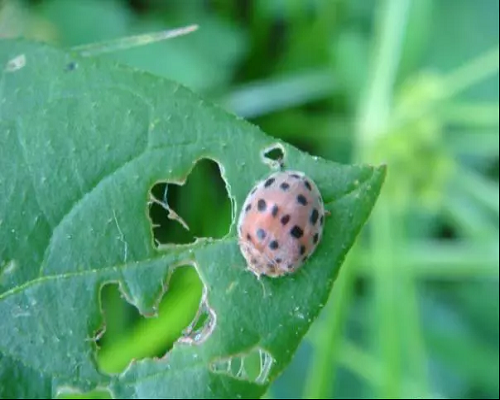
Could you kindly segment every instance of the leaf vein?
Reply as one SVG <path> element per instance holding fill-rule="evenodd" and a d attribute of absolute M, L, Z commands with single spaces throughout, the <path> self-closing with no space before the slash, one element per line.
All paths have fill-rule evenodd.
<path fill-rule="evenodd" d="M 53 230 L 53 225 L 48 215 L 42 206 L 35 182 L 35 178 L 32 170 L 31 165 L 28 160 L 26 145 L 21 138 L 21 131 L 16 123 L 15 129 L 16 137 L 19 144 L 21 151 L 21 155 L 26 166 L 27 171 L 31 181 L 31 185 L 33 189 L 34 197 L 38 207 L 49 226 Z"/>

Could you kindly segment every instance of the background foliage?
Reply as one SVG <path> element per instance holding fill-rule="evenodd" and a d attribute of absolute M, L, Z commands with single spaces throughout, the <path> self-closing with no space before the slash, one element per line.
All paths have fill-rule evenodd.
<path fill-rule="evenodd" d="M 269 390 L 268 398 L 304 397 L 420 397 L 499 398 L 498 169 L 499 138 L 498 129 L 498 29 L 499 2 L 492 0 L 420 0 L 354 1 L 340 0 L 168 1 L 142 0 L 76 1 L 54 0 L 3 0 L 0 10 L 0 36 L 9 37 L 22 35 L 67 47 L 196 23 L 201 29 L 185 37 L 115 53 L 106 56 L 182 83 L 261 127 L 265 132 L 318 156 L 341 162 L 387 163 L 390 167 L 384 192 L 366 228 L 346 261 L 329 302 L 304 341 L 290 366 Z M 101 341 L 100 364 L 109 371 L 123 371 L 130 359 L 161 355 L 179 335 L 197 303 L 201 288 L 195 274 L 179 276 L 176 288 L 163 300 L 165 309 L 176 303 L 175 312 L 163 312 L 156 324 L 142 319 L 134 308 L 121 299 L 116 286 L 107 286 L 104 301 L 108 327 Z M 192 228 L 190 233 L 165 228 L 168 224 L 160 207 L 152 209 L 152 218 L 162 227 L 156 232 L 161 242 L 182 234 L 186 243 L 196 236 L 223 236 L 230 220 L 200 214 L 207 205 L 185 200 L 208 195 L 211 203 L 226 208 L 230 207 L 217 170 L 209 164 L 195 168 L 185 188 L 169 191 L 169 200 Z M 158 343 L 159 331 L 165 340 Z"/>

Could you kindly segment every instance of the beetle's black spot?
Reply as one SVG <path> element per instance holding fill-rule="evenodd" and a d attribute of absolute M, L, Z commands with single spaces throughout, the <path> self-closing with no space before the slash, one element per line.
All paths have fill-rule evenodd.
<path fill-rule="evenodd" d="M 275 179 L 276 178 L 270 178 L 265 182 L 264 187 L 266 187 L 266 188 L 270 186 L 274 183 Z"/>
<path fill-rule="evenodd" d="M 290 219 L 290 215 L 286 215 L 281 218 L 281 223 L 283 226 L 287 224 L 288 223 Z"/>
<path fill-rule="evenodd" d="M 324 217 L 323 214 L 320 218 L 320 223 L 322 227 L 324 223 Z"/>
<path fill-rule="evenodd" d="M 313 210 L 310 217 L 310 221 L 312 225 L 315 225 L 318 219 L 319 215 L 317 209 L 313 209 Z"/>
<path fill-rule="evenodd" d="M 257 264 L 257 260 L 254 258 L 251 259 L 251 264 Z"/>
<path fill-rule="evenodd" d="M 262 240 L 266 237 L 266 233 L 263 229 L 259 228 L 256 232 L 258 239 Z"/>
<path fill-rule="evenodd" d="M 251 203 L 250 203 L 246 206 L 245 211 L 246 212 L 248 212 L 251 208 Z"/>
<path fill-rule="evenodd" d="M 276 250 L 279 246 L 278 242 L 276 240 L 272 240 L 269 244 L 270 249 L 275 250 Z"/>
<path fill-rule="evenodd" d="M 272 207 L 271 212 L 272 216 L 275 217 L 277 216 L 278 212 L 278 207 L 275 203 Z"/>
<path fill-rule="evenodd" d="M 290 176 L 297 179 L 300 179 L 300 175 L 296 174 L 291 174 Z"/>
<path fill-rule="evenodd" d="M 259 199 L 258 202 L 257 206 L 259 211 L 262 212 L 264 212 L 265 211 L 267 206 L 265 200 L 263 199 Z"/>
<path fill-rule="evenodd" d="M 252 241 L 252 239 L 251 235 L 247 233 L 246 237 L 248 241 Z"/>
<path fill-rule="evenodd" d="M 285 191 L 287 191 L 289 189 L 290 185 L 286 182 L 282 182 L 280 185 L 280 188 Z"/>
<path fill-rule="evenodd" d="M 302 237 L 303 233 L 303 231 L 299 226 L 295 225 L 291 230 L 290 233 L 294 238 L 298 239 Z"/>
<path fill-rule="evenodd" d="M 313 241 L 315 245 L 317 243 L 319 238 L 319 234 L 317 233 L 316 233 L 313 238 Z"/>
<path fill-rule="evenodd" d="M 280 258 L 276 258 L 275 261 L 278 265 L 279 264 L 282 262 L 282 259 Z"/>
<path fill-rule="evenodd" d="M 303 245 L 301 245 L 300 248 L 300 255 L 304 255 L 306 250 L 306 247 Z"/>
<path fill-rule="evenodd" d="M 297 199 L 298 203 L 305 206 L 306 204 L 307 206 L 307 201 L 306 197 L 301 194 L 300 193 L 297 197 Z"/>
<path fill-rule="evenodd" d="M 306 180 L 305 179 L 304 184 L 309 191 L 313 190 L 312 189 L 311 184 L 310 185 L 309 181 Z"/>
<path fill-rule="evenodd" d="M 288 264 L 287 266 L 288 270 L 289 270 L 293 269 L 294 265 L 295 264 L 290 263 L 292 264 Z"/>

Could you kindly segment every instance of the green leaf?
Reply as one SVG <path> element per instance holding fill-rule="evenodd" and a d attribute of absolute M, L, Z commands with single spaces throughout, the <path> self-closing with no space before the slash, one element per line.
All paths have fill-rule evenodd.
<path fill-rule="evenodd" d="M 69 392 L 109 389 L 116 398 L 228 398 L 261 396 L 291 360 L 298 345 L 325 304 L 340 267 L 375 204 L 385 177 L 385 166 L 342 165 L 311 156 L 270 137 L 248 123 L 203 100 L 180 85 L 128 67 L 100 59 L 86 59 L 40 44 L 17 40 L 0 42 L 0 64 L 3 70 L 0 87 L 0 396 L 38 398 L 60 395 L 66 387 Z M 302 170 L 318 184 L 330 214 L 325 222 L 325 235 L 315 254 L 299 272 L 286 278 L 257 280 L 246 268 L 238 248 L 235 221 L 250 187 L 273 169 L 262 154 L 273 146 L 282 146 L 286 168 Z M 100 308 L 100 290 L 106 284 L 117 281 L 125 298 L 144 315 L 153 316 L 175 266 L 194 265 L 204 285 L 200 308 L 208 318 L 197 335 L 184 336 L 164 358 L 135 361 L 121 374 L 107 374 L 97 369 L 96 338 L 106 324 Z M 218 163 L 232 204 L 232 223 L 222 239 L 200 238 L 191 244 L 168 244 L 156 248 L 148 212 L 151 187 L 160 181 L 184 184 L 198 160 L 211 159 Z M 246 378 L 237 374 L 241 360 L 245 360 Z M 217 215 L 218 209 L 203 209 L 208 214 Z M 203 199 L 193 199 L 203 208 Z"/>

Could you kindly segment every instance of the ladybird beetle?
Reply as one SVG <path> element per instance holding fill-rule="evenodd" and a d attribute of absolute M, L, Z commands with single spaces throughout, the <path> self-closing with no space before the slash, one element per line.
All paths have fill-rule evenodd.
<path fill-rule="evenodd" d="M 325 214 L 324 204 L 320 193 L 315 183 L 303 173 L 296 171 L 279 171 L 271 174 L 256 184 L 249 193 L 242 207 L 238 222 L 238 230 L 240 250 L 246 261 L 248 267 L 259 279 L 262 274 L 272 277 L 278 277 L 294 272 L 299 269 L 314 252 L 322 237 Z"/>

